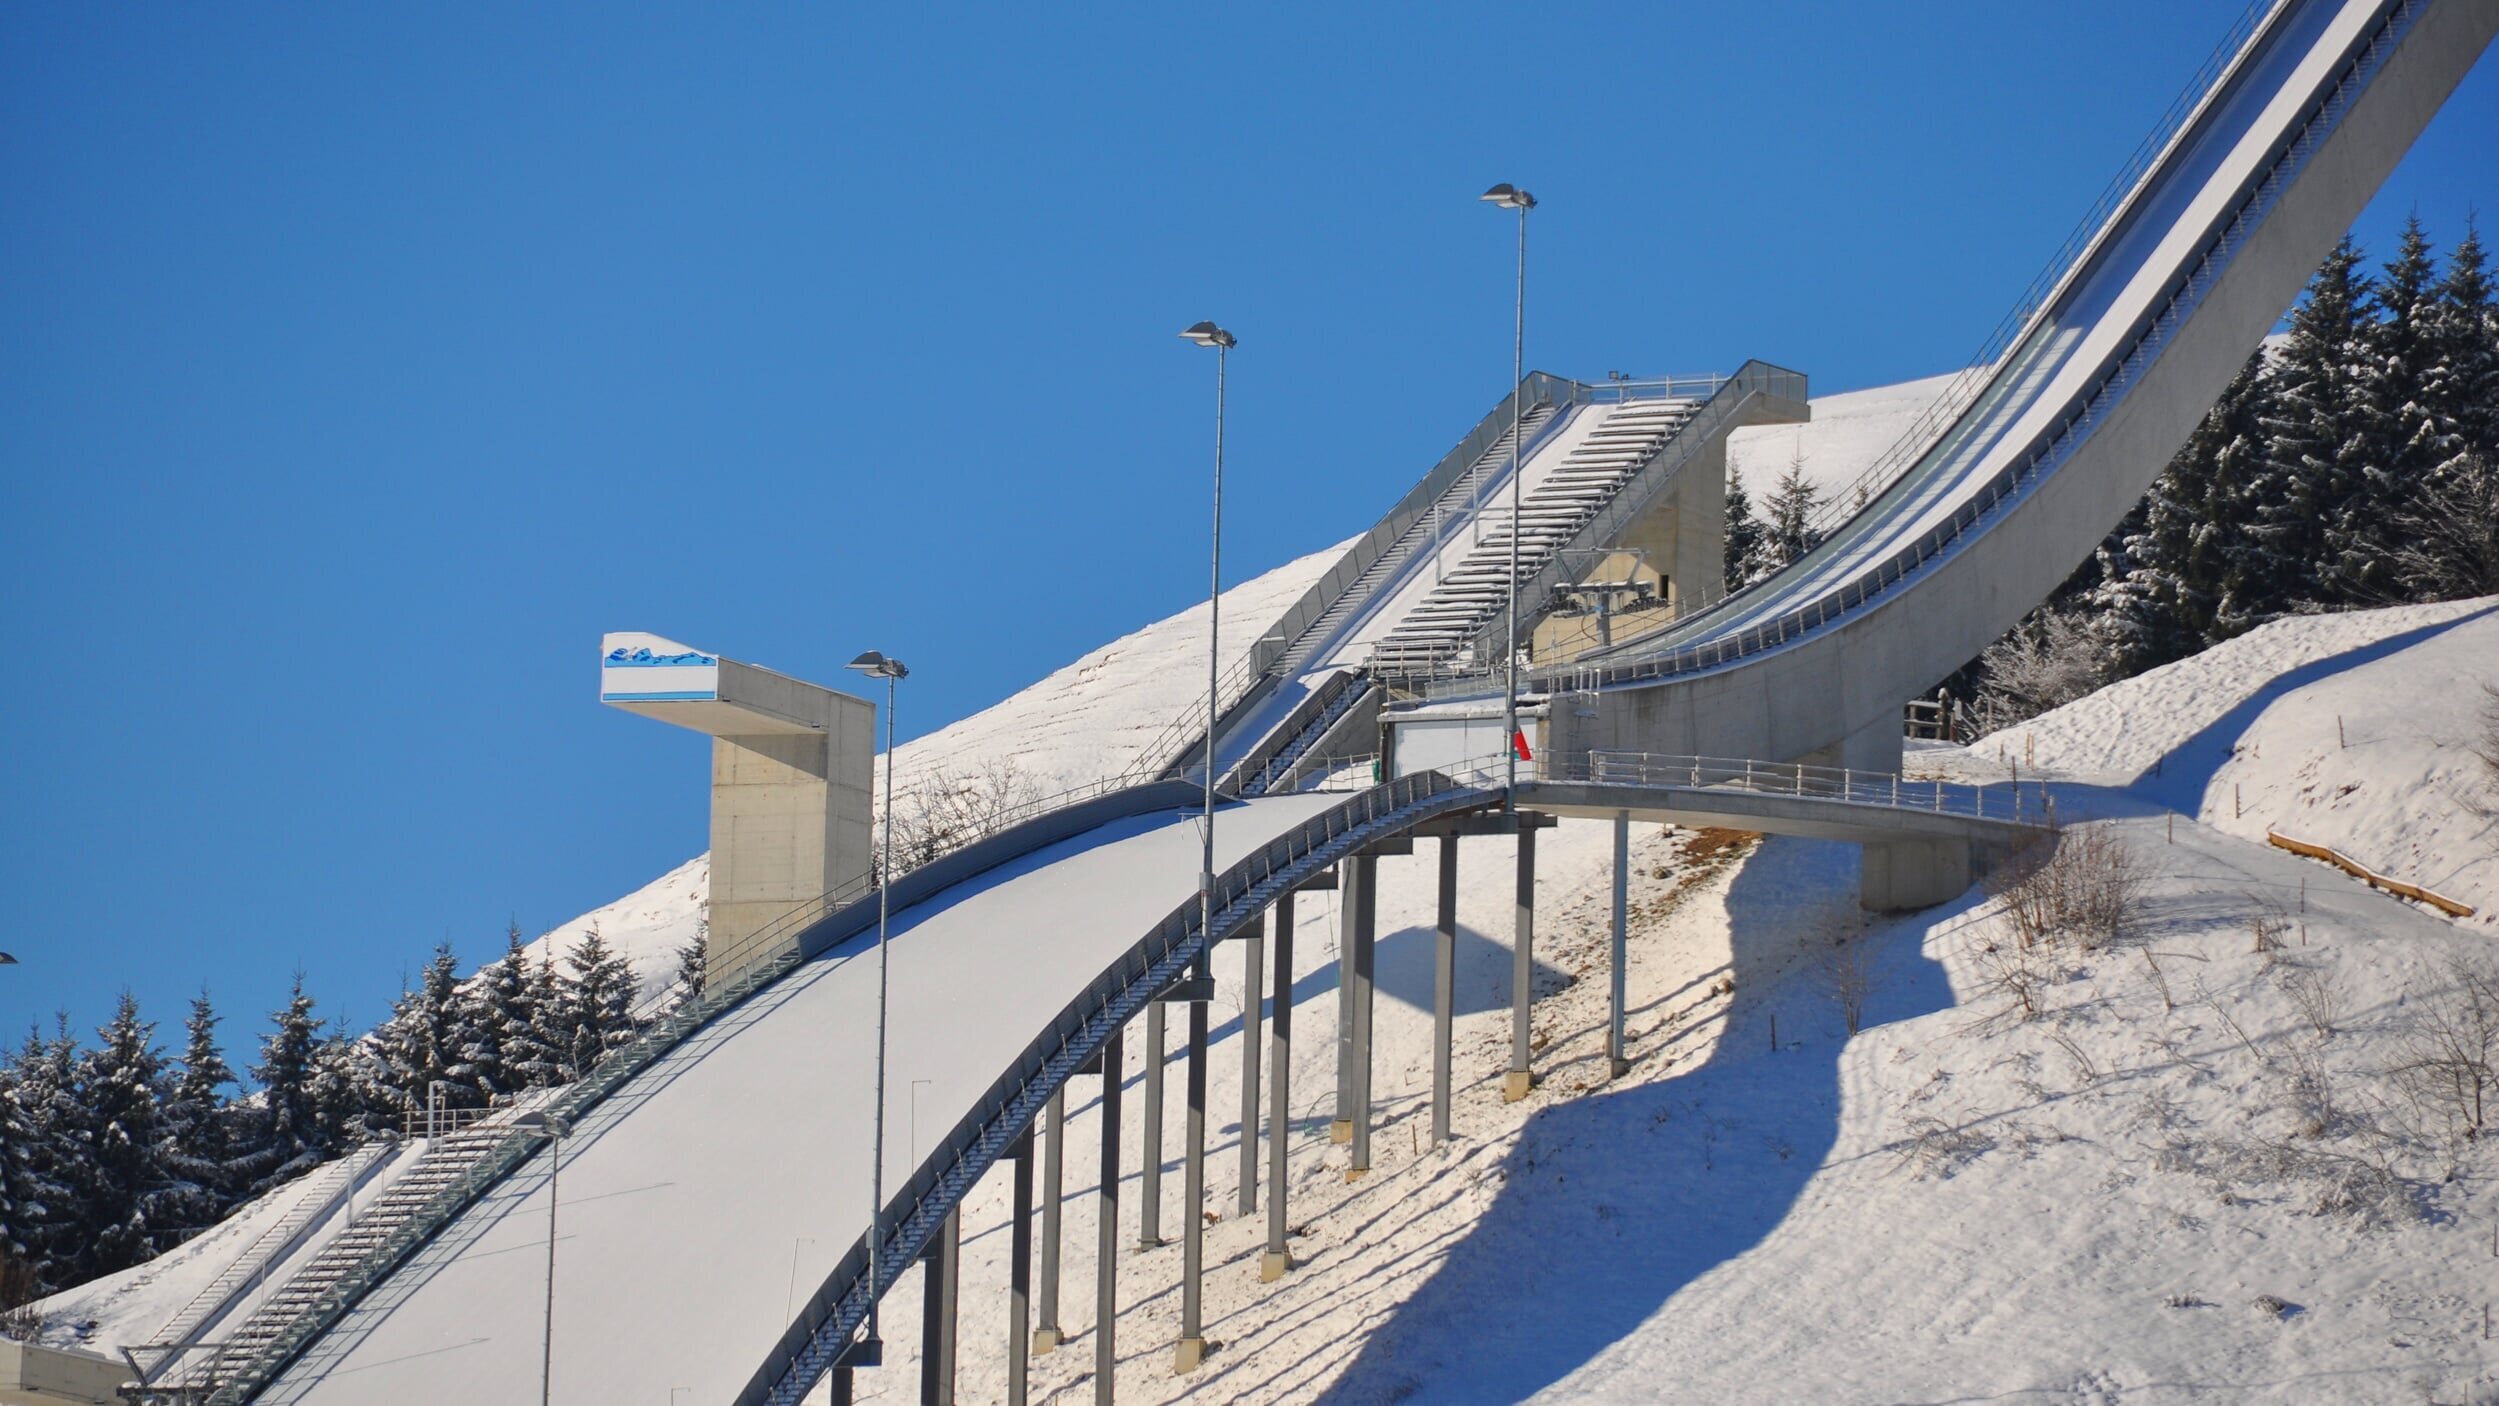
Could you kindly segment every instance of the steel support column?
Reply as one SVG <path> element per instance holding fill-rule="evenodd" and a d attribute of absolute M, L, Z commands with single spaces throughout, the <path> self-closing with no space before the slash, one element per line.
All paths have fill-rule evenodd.
<path fill-rule="evenodd" d="M 1625 811 L 1616 813 L 1613 828 L 1613 874 L 1610 947 L 1610 1006 L 1607 1047 L 1610 1074 L 1617 1078 L 1630 1071 L 1626 1048 L 1627 994 L 1627 923 L 1630 814 Z"/>
<path fill-rule="evenodd" d="M 1453 832 L 1439 838 L 1438 894 L 1435 951 L 1432 1137 L 1435 1148 L 1447 1144 L 1451 1138 L 1455 951 L 1458 838 Z"/>
<path fill-rule="evenodd" d="M 1295 897 L 1290 890 L 1276 899 L 1273 988 L 1275 993 L 1270 1045 L 1267 1244 L 1261 1260 L 1261 1281 L 1270 1282 L 1281 1278 L 1291 1267 L 1286 1245 L 1288 1198 L 1286 1166 L 1291 1131 L 1290 1110 L 1290 1055 L 1294 981 Z"/>
<path fill-rule="evenodd" d="M 1010 1296 L 1007 1349 L 1007 1406 L 1026 1406 L 1029 1396 L 1028 1376 L 1031 1328 L 1031 1301 L 1033 1181 L 1033 1136 L 1028 1129 L 1011 1151 L 1012 1211 L 1010 1246 Z"/>
<path fill-rule="evenodd" d="M 1064 1086 L 1052 1093 L 1047 1105 L 1047 1120 L 1042 1152 L 1041 1277 L 1037 1298 L 1037 1320 L 1030 1349 L 1035 1356 L 1053 1351 L 1063 1337 L 1058 1314 L 1059 1305 L 1061 1226 L 1063 1188 L 1065 1113 Z"/>
<path fill-rule="evenodd" d="M 1097 1224 L 1097 1285 L 1094 1395 L 1098 1406 L 1113 1406 L 1116 1365 L 1115 1326 L 1117 1303 L 1118 1182 L 1119 1178 L 1121 1089 L 1124 1060 L 1121 1032 L 1112 1031 L 1102 1051 L 1102 1125 Z"/>
<path fill-rule="evenodd" d="M 1194 1000 L 1188 1007 L 1184 1170 L 1182 1318 L 1180 1336 L 1175 1353 L 1175 1371 L 1184 1374 L 1195 1370 L 1203 1362 L 1205 1347 L 1202 1326 L 1202 1301 L 1208 1040 L 1208 1002 Z"/>
<path fill-rule="evenodd" d="M 953 1406 L 955 1397 L 956 1335 L 960 1257 L 960 1209 L 944 1219 L 938 1233 L 921 1258 L 924 1278 L 924 1315 L 921 1358 L 921 1406 Z"/>
<path fill-rule="evenodd" d="M 1141 1122 L 1141 1178 L 1138 1250 L 1160 1248 L 1160 1189 L 1164 1149 L 1163 1126 L 1166 1019 L 1164 1004 L 1158 1001 L 1148 1005 L 1145 1024 L 1144 1106 Z"/>
<path fill-rule="evenodd" d="M 1350 860 L 1354 900 L 1348 918 L 1351 989 L 1353 993 L 1351 1148 L 1347 1180 L 1357 1179 L 1370 1170 L 1372 1133 L 1373 1025 L 1375 1010 L 1376 889 L 1376 858 L 1366 852 Z"/>
<path fill-rule="evenodd" d="M 1264 915 L 1252 919 L 1242 933 L 1244 951 L 1239 1162 L 1237 1213 L 1244 1218 L 1256 1211 L 1259 1170 L 1261 1096 L 1261 1033 L 1265 952 Z"/>
<path fill-rule="evenodd" d="M 1533 913 L 1536 828 L 1522 823 L 1516 835 L 1517 873 L 1515 908 L 1513 977 L 1513 1035 L 1511 1064 L 1503 1082 L 1504 1101 L 1523 1100 L 1533 1088 L 1531 1057 L 1531 1017 L 1533 970 Z"/>
<path fill-rule="evenodd" d="M 1352 1141 L 1354 1097 L 1353 1055 L 1355 990 L 1352 975 L 1351 913 L 1359 900 L 1361 885 L 1358 867 L 1348 862 L 1339 866 L 1340 884 L 1336 1050 L 1336 1107 L 1330 1130 L 1330 1142 L 1341 1145 Z"/>

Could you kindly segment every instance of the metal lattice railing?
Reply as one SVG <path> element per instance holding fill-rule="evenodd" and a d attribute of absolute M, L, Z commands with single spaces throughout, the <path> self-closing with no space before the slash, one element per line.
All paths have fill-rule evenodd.
<path fill-rule="evenodd" d="M 1597 750 L 1549 767 L 1539 780 L 1684 789 L 1725 789 L 2022 824 L 2046 823 L 2054 819 L 2053 799 L 2044 782 L 2011 777 L 2004 783 L 1971 784 L 1907 777 L 1899 773 L 1794 763 Z"/>

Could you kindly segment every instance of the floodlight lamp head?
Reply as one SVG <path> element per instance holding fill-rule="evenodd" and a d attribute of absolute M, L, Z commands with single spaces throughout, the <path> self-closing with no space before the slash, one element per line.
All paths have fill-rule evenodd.
<path fill-rule="evenodd" d="M 1203 347 L 1216 347 L 1228 349 L 1237 344 L 1234 335 L 1210 321 L 1201 321 L 1177 334 Z"/>
<path fill-rule="evenodd" d="M 1508 183 L 1501 183 L 1490 188 L 1479 199 L 1505 209 L 1527 210 L 1533 208 L 1537 202 L 1531 194 Z"/>
<path fill-rule="evenodd" d="M 908 669 L 902 662 L 884 655 L 880 651 L 870 650 L 860 654 L 845 667 L 877 677 L 898 680 L 908 676 Z"/>

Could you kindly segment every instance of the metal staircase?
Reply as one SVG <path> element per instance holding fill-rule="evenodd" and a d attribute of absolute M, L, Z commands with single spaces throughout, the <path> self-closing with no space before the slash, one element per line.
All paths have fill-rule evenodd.
<path fill-rule="evenodd" d="M 1335 693 L 1325 706 L 1280 749 L 1241 781 L 1238 794 L 1244 798 L 1263 796 L 1280 783 L 1292 779 L 1296 768 L 1313 747 L 1323 741 L 1340 720 L 1370 694 L 1373 686 L 1368 678 L 1356 677 Z"/>
<path fill-rule="evenodd" d="M 1516 531 L 1519 580 L 1534 576 L 1691 418 L 1702 402 L 1679 398 L 1631 401 L 1612 407 L 1597 428 L 1521 500 Z M 1435 672 L 1452 662 L 1480 628 L 1506 607 L 1512 580 L 1512 528 L 1506 513 L 1488 509 L 1484 514 L 1488 527 L 1465 557 L 1374 649 L 1369 662 L 1374 675 L 1408 676 Z"/>
<path fill-rule="evenodd" d="M 1392 580 L 1420 552 L 1437 546 L 1436 537 L 1450 525 L 1461 523 L 1478 508 L 1477 499 L 1486 483 L 1506 465 L 1515 433 L 1506 428 L 1466 471 L 1456 477 L 1431 505 L 1305 629 L 1268 672 L 1288 678 L 1309 664 L 1314 655 L 1332 640 L 1340 626 L 1371 602 L 1379 587 Z M 1566 407 L 1542 400 L 1525 409 L 1515 434 L 1533 440 L 1537 433 Z"/>
<path fill-rule="evenodd" d="M 163 1380 L 166 1396 L 216 1386 L 227 1368 L 253 1361 L 364 1260 L 371 1251 L 420 1214 L 444 1188 L 461 1178 L 479 1159 L 511 1138 L 514 1131 L 499 1118 L 481 1120 L 430 1140 L 422 1155 L 383 1192 L 363 1215 L 331 1239 L 311 1259 L 262 1301 L 240 1325 L 217 1342 L 200 1344 L 202 1350 Z"/>

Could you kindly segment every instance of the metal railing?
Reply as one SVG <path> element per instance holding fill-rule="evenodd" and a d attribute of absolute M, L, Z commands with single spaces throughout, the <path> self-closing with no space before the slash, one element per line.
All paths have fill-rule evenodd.
<path fill-rule="evenodd" d="M 1906 777 L 1898 773 L 1794 763 L 1597 750 L 1561 761 L 1543 780 L 1695 790 L 1722 789 L 2029 825 L 2050 823 L 2054 816 L 2053 797 L 2043 782 L 2012 777 L 2003 783 L 1969 784 Z"/>
<path fill-rule="evenodd" d="M 810 1299 L 776 1351 L 737 1400 L 741 1402 L 795 1405 L 853 1338 L 872 1303 L 899 1277 L 959 1200 L 1030 1125 L 1051 1094 L 1098 1054 L 1109 1037 L 1200 958 L 1209 942 L 1193 897 L 1167 916 L 1072 1000 L 950 1131 L 887 1206 L 877 1283 L 869 1279 L 864 1235 Z M 1214 882 L 1212 933 L 1217 937 L 1233 932 L 1291 886 L 1364 845 L 1435 815 L 1483 807 L 1496 796 L 1427 771 L 1371 787 L 1309 820 L 1226 869 Z"/>

